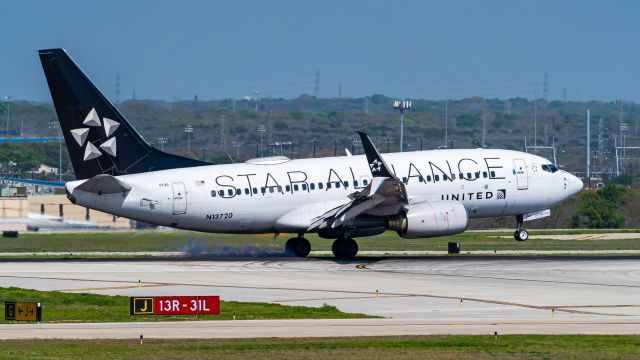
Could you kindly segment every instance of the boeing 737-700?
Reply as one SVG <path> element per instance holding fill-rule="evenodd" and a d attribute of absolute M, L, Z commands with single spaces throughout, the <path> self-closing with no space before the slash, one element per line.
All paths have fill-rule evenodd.
<path fill-rule="evenodd" d="M 108 101 L 62 48 L 38 51 L 77 180 L 64 183 L 68 198 L 75 204 L 123 217 L 174 228 L 216 233 L 252 234 L 257 233 L 292 233 L 298 235 L 286 241 L 286 249 L 297 256 L 306 257 L 312 249 L 305 233 L 315 233 L 324 238 L 335 239 L 332 249 L 337 258 L 354 258 L 359 250 L 355 238 L 370 236 L 393 230 L 403 237 L 426 238 L 460 233 L 467 229 L 469 219 L 489 217 L 512 216 L 516 218 L 515 240 L 526 240 L 529 235 L 522 222 L 548 215 L 549 209 L 580 191 L 583 185 L 579 178 L 559 169 L 546 158 L 522 152 L 494 149 L 450 149 L 380 154 L 368 136 L 360 132 L 365 155 L 290 160 L 283 156 L 253 159 L 242 163 L 215 165 L 163 152 L 146 142 L 113 104 Z"/>

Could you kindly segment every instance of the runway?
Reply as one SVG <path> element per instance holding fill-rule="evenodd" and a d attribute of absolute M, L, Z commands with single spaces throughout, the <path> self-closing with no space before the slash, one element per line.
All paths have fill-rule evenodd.
<path fill-rule="evenodd" d="M 386 319 L 332 320 L 243 321 L 136 324 L 128 326 L 121 324 L 83 324 L 1 325 L 1 338 L 40 337 L 96 337 L 121 335 L 128 337 L 143 330 L 157 337 L 175 337 L 177 332 L 206 337 L 312 336 L 489 333 L 640 333 L 640 258 L 619 257 L 474 257 L 364 258 L 353 261 L 336 261 L 332 259 L 255 258 L 184 261 L 165 260 L 17 261 L 2 262 L 0 268 L 0 285 L 47 290 L 127 295 L 220 295 L 223 300 L 272 302 L 287 305 L 321 306 L 324 302 L 346 312 L 356 312 L 379 316 Z M 109 329 L 129 328 L 126 332 Z"/>

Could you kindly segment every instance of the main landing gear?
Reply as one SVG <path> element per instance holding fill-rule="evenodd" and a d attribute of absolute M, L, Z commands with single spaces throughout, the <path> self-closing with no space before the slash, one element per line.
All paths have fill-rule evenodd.
<path fill-rule="evenodd" d="M 523 228 L 523 215 L 517 215 L 516 218 L 517 224 L 516 229 L 514 233 L 514 237 L 516 241 L 524 241 L 528 240 L 529 236 L 529 234 L 527 230 Z"/>
<path fill-rule="evenodd" d="M 339 238 L 333 242 L 332 249 L 334 256 L 338 259 L 354 259 L 358 251 L 358 246 L 355 240 L 351 238 L 345 237 L 343 238 Z"/>
<path fill-rule="evenodd" d="M 286 253 L 299 257 L 305 257 L 309 254 L 311 250 L 311 246 L 308 240 L 301 235 L 295 238 L 291 238 L 287 241 L 285 245 L 285 249 Z"/>

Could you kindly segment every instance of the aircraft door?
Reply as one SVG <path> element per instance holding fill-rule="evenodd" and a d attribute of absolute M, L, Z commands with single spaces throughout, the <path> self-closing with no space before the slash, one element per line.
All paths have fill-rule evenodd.
<path fill-rule="evenodd" d="M 517 190 L 524 190 L 528 189 L 528 176 L 526 162 L 522 159 L 514 159 L 515 172 L 517 183 Z"/>
<path fill-rule="evenodd" d="M 184 183 L 172 183 L 173 201 L 173 214 L 176 215 L 181 214 L 185 214 L 187 209 L 187 198 L 186 189 Z"/>

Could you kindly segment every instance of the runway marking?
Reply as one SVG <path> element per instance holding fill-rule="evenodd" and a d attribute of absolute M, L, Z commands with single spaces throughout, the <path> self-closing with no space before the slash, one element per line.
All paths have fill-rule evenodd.
<path fill-rule="evenodd" d="M 592 240 L 604 238 L 608 235 L 589 235 L 587 236 L 574 239 L 578 241 Z"/>
<path fill-rule="evenodd" d="M 134 285 L 119 286 L 105 287 L 82 288 L 70 289 L 62 289 L 56 291 L 65 292 L 90 291 L 113 290 L 125 289 L 136 288 L 146 288 L 157 287 L 170 286 L 174 284 L 149 284 L 141 283 Z"/>
<path fill-rule="evenodd" d="M 313 301 L 336 300 L 341 300 L 364 299 L 376 299 L 376 295 L 377 294 L 373 293 L 369 296 L 356 296 L 334 297 L 312 298 L 293 299 L 276 301 L 278 303 L 300 302 Z M 380 297 L 391 298 L 412 297 L 414 295 L 393 295 L 387 294 L 383 296 L 379 292 L 378 295 Z"/>
<path fill-rule="evenodd" d="M 365 270 L 369 269 L 367 268 L 367 264 L 360 264 L 356 265 L 357 270 L 358 269 Z"/>
<path fill-rule="evenodd" d="M 459 301 L 472 302 L 519 307 L 542 310 L 550 310 L 555 308 L 557 312 L 562 312 L 579 314 L 624 317 L 636 315 L 597 312 L 577 310 L 566 308 L 557 308 L 553 306 L 538 305 L 534 305 L 505 301 L 486 299 L 429 294 L 409 293 L 391 293 L 379 292 L 379 296 L 423 297 L 427 298 L 448 299 Z M 296 291 L 331 293 L 371 295 L 371 292 L 366 291 L 344 290 L 279 287 L 247 286 L 237 285 L 215 284 L 181 283 L 147 283 L 150 284 L 161 284 L 179 286 L 208 287 L 229 288 L 263 290 Z M 14 276 L 0 275 L 0 277 L 9 278 L 21 278 L 47 280 L 82 281 L 128 283 L 138 283 L 133 281 L 117 280 L 83 279 L 27 276 Z"/>

